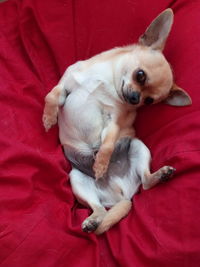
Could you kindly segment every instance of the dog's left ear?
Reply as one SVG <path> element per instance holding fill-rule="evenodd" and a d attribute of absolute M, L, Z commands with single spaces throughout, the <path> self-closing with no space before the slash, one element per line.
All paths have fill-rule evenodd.
<path fill-rule="evenodd" d="M 164 102 L 167 104 L 174 106 L 187 106 L 192 104 L 192 101 L 190 97 L 184 90 L 179 87 L 174 83 L 170 91 L 170 93 L 166 100 Z"/>
<path fill-rule="evenodd" d="M 139 44 L 151 47 L 152 49 L 159 50 L 163 50 L 166 40 L 170 32 L 173 21 L 173 13 L 172 9 L 168 8 L 161 13 L 154 19 L 146 30 L 144 34 L 139 38 Z"/>

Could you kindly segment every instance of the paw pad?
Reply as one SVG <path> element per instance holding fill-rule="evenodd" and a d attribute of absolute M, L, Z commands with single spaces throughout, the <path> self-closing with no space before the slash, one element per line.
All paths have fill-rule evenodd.
<path fill-rule="evenodd" d="M 87 220 L 83 222 L 82 227 L 83 232 L 87 232 L 88 233 L 92 232 L 96 230 L 99 224 L 96 220 Z"/>
<path fill-rule="evenodd" d="M 165 169 L 164 169 L 162 174 L 160 178 L 160 182 L 165 182 L 169 180 L 173 175 L 176 170 L 175 168 L 168 166 L 166 166 Z"/>

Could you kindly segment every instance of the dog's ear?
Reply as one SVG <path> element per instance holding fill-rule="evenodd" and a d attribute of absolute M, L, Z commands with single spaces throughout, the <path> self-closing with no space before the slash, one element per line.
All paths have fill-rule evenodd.
<path fill-rule="evenodd" d="M 173 21 L 173 13 L 172 9 L 169 8 L 165 10 L 153 20 L 142 36 L 140 36 L 139 40 L 139 44 L 151 47 L 152 49 L 159 50 L 163 50 L 165 43 L 171 29 L 171 28 Z"/>
<path fill-rule="evenodd" d="M 174 83 L 170 91 L 170 93 L 168 97 L 164 102 L 167 104 L 174 106 L 187 106 L 192 104 L 192 101 L 190 97 L 184 90 L 179 87 Z"/>

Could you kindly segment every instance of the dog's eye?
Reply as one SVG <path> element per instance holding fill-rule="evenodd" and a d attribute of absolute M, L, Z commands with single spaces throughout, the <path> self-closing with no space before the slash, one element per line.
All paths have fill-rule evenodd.
<path fill-rule="evenodd" d="M 141 69 L 137 71 L 136 74 L 136 80 L 140 85 L 144 85 L 144 84 L 146 80 L 146 76 L 145 72 Z"/>
<path fill-rule="evenodd" d="M 152 104 L 154 101 L 155 100 L 151 97 L 146 97 L 144 101 L 145 104 L 148 105 Z"/>

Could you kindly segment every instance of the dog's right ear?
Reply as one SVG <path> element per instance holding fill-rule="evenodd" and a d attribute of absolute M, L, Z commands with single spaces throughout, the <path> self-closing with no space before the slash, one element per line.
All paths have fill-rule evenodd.
<path fill-rule="evenodd" d="M 165 10 L 153 20 L 149 26 L 146 30 L 144 34 L 139 38 L 139 44 L 153 48 L 151 49 L 159 50 L 163 50 L 167 38 L 170 32 L 172 24 L 173 24 L 173 13 L 172 9 L 169 8 Z"/>
<path fill-rule="evenodd" d="M 174 83 L 170 91 L 170 93 L 166 100 L 163 102 L 165 103 L 172 106 L 187 106 L 192 104 L 192 100 L 188 93 L 186 91 L 179 87 Z"/>

